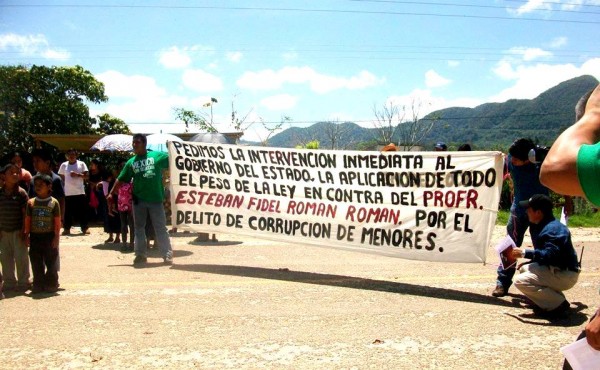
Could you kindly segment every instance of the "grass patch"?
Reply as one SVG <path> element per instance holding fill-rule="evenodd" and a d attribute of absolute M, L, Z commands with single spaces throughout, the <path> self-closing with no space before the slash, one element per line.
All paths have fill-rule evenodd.
<path fill-rule="evenodd" d="M 570 227 L 578 227 L 591 228 L 600 227 L 600 212 L 587 212 L 580 214 L 576 214 L 570 217 L 569 216 L 568 225 Z M 507 224 L 510 216 L 510 212 L 506 210 L 499 210 L 497 216 L 496 225 L 502 226 Z M 555 209 L 554 214 L 557 219 L 560 219 L 560 209 Z"/>
<path fill-rule="evenodd" d="M 600 211 L 595 213 L 581 214 L 576 214 L 568 218 L 568 227 L 583 227 L 585 228 L 600 227 Z"/>
<path fill-rule="evenodd" d="M 510 212 L 506 210 L 499 210 L 497 214 L 496 226 L 497 225 L 501 226 L 503 225 L 507 225 Z"/>

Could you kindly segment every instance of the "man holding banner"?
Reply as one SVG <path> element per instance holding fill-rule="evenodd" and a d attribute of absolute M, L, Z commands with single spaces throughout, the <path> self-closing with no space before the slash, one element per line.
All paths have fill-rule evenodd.
<path fill-rule="evenodd" d="M 165 264 L 172 264 L 173 253 L 166 225 L 166 218 L 163 205 L 164 196 L 164 190 L 162 178 L 162 171 L 169 167 L 169 157 L 167 153 L 156 151 L 146 151 L 147 139 L 143 134 L 134 134 L 132 141 L 135 156 L 128 160 L 119 175 L 111 191 L 107 196 L 107 201 L 113 201 L 113 193 L 118 190 L 123 183 L 129 183 L 133 177 L 133 210 L 135 230 L 134 250 L 135 254 L 134 265 L 147 263 L 147 245 L 145 229 L 149 217 L 155 232 L 156 242 L 159 246 Z"/>

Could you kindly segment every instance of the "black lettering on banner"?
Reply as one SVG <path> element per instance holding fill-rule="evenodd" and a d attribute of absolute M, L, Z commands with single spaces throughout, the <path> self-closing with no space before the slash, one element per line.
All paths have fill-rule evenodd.
<path fill-rule="evenodd" d="M 236 163 L 235 166 L 237 174 L 241 177 L 258 178 L 259 176 L 254 172 L 254 168 L 250 165 L 246 164 L 241 165 Z"/>
<path fill-rule="evenodd" d="M 351 225 L 350 226 L 338 225 L 338 229 L 336 235 L 337 240 L 346 240 L 350 242 L 354 242 L 354 232 L 356 228 L 355 226 Z"/>
<path fill-rule="evenodd" d="M 414 231 L 410 229 L 400 229 L 362 228 L 360 243 L 376 246 L 384 246 L 401 247 L 405 249 L 415 249 L 419 250 L 424 249 L 431 252 L 435 247 L 435 240 L 436 234 L 432 232 L 426 233 L 422 230 Z M 442 248 L 439 252 L 443 252 Z"/>
<path fill-rule="evenodd" d="M 473 233 L 473 229 L 471 229 L 469 224 L 470 216 L 469 214 L 457 213 L 456 212 L 454 219 L 454 230 L 456 231 L 460 231 L 468 233 Z"/>
<path fill-rule="evenodd" d="M 226 216 L 226 226 L 228 227 L 243 228 L 242 222 L 243 218 L 243 215 L 237 215 L 229 214 L 229 212 Z"/>
<path fill-rule="evenodd" d="M 318 177 L 318 179 L 320 183 L 326 183 L 333 184 L 335 183 L 334 178 L 332 173 L 328 171 L 323 172 L 319 171 L 318 173 L 317 171 Z"/>
<path fill-rule="evenodd" d="M 321 188 L 313 187 L 305 187 L 304 190 L 304 197 L 308 199 L 315 199 L 319 200 L 323 199 L 322 194 L 322 190 Z"/>
<path fill-rule="evenodd" d="M 185 224 L 190 226 L 191 224 L 198 225 L 202 224 L 205 225 L 210 225 L 219 226 L 221 222 L 221 215 L 217 213 L 211 212 L 187 211 L 180 211 L 178 210 L 176 214 L 176 224 L 179 225 Z"/>
<path fill-rule="evenodd" d="M 241 192 L 250 193 L 251 191 L 249 185 L 249 181 L 247 180 L 243 180 L 235 179 L 234 183 L 235 185 L 235 189 L 237 192 Z"/>
<path fill-rule="evenodd" d="M 232 160 L 237 161 L 245 161 L 245 159 L 244 150 L 240 148 L 230 148 L 229 151 Z"/>
<path fill-rule="evenodd" d="M 428 211 L 417 209 L 415 217 L 416 223 L 416 227 L 423 223 L 425 223 L 427 227 L 433 228 L 437 228 L 446 229 L 446 223 L 447 215 L 445 211 Z"/>
<path fill-rule="evenodd" d="M 391 195 L 391 203 L 394 205 L 413 206 L 417 206 L 417 204 L 415 200 L 415 197 L 414 192 L 410 191 L 407 191 L 403 192 L 392 192 Z"/>

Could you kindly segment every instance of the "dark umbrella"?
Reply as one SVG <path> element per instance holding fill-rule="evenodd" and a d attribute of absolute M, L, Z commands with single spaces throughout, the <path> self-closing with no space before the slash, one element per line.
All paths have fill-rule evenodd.
<path fill-rule="evenodd" d="M 214 143 L 215 144 L 235 144 L 235 142 L 223 134 L 219 133 L 199 133 L 188 140 L 191 142 Z"/>

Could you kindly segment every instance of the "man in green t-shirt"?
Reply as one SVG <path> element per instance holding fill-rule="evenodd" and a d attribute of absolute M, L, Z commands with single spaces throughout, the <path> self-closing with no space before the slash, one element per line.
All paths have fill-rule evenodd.
<path fill-rule="evenodd" d="M 129 159 L 124 166 L 107 198 L 109 202 L 113 202 L 113 195 L 123 183 L 129 183 L 133 178 L 133 212 L 135 229 L 134 250 L 135 254 L 134 265 L 142 264 L 147 262 L 147 243 L 145 231 L 147 222 L 149 217 L 155 232 L 156 242 L 159 246 L 165 264 L 172 264 L 173 258 L 173 253 L 166 225 L 166 218 L 163 204 L 164 192 L 162 172 L 169 167 L 168 154 L 156 151 L 150 151 L 146 150 L 147 140 L 143 134 L 134 134 L 132 141 L 135 156 Z"/>
<path fill-rule="evenodd" d="M 600 206 L 600 84 L 595 89 L 584 95 L 576 105 L 576 122 L 568 128 L 556 139 L 543 163 L 540 174 L 540 179 L 542 183 L 552 190 L 560 194 L 578 196 L 584 196 L 596 206 Z M 587 324 L 578 339 L 585 338 L 590 346 L 596 350 L 600 350 L 600 308 Z M 565 359 L 564 369 L 572 368 Z"/>
<path fill-rule="evenodd" d="M 584 196 L 596 206 L 600 206 L 600 156 L 600 84 L 595 89 L 584 95 L 576 105 L 576 122 L 562 133 L 553 144 L 541 167 L 540 179 L 543 184 L 552 190 L 560 194 L 576 196 Z"/>

